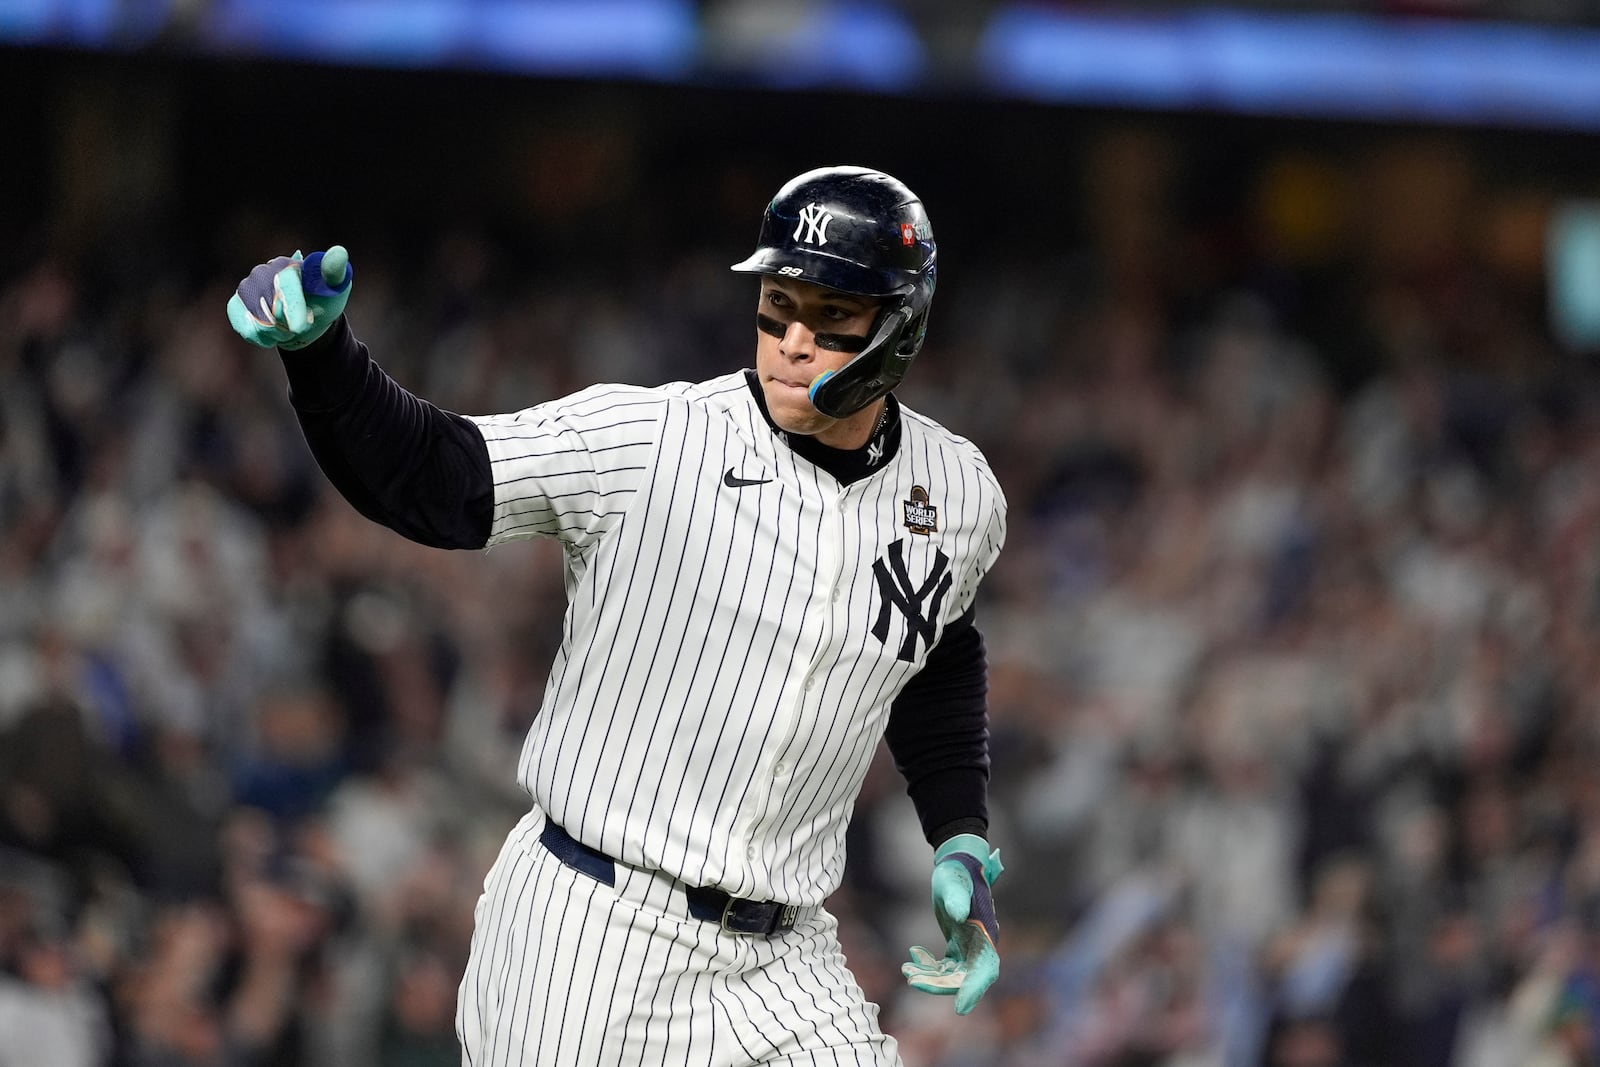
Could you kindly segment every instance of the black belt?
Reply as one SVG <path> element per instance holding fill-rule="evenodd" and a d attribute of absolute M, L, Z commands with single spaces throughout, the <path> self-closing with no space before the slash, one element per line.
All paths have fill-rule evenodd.
<path fill-rule="evenodd" d="M 775 901 L 758 901 L 734 897 L 715 887 L 684 887 L 688 913 L 698 919 L 719 924 L 724 931 L 737 934 L 768 935 L 792 929 L 799 911 L 797 906 Z M 606 855 L 574 839 L 560 825 L 548 820 L 540 836 L 541 844 L 562 863 L 609 886 L 615 886 L 615 861 Z"/>

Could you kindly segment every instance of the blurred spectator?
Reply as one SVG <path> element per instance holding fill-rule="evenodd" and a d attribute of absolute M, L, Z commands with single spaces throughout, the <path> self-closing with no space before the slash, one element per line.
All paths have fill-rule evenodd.
<path fill-rule="evenodd" d="M 5 964 L 0 976 L 0 1064 L 35 1065 L 39 1067 L 101 1067 L 112 1062 L 113 1047 L 111 1021 L 104 998 L 85 972 L 70 929 L 61 916 L 48 913 L 20 891 L 0 886 L 0 960 Z"/>

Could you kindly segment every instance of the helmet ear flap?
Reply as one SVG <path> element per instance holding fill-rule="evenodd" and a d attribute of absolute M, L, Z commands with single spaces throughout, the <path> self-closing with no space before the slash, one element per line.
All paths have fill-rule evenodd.
<path fill-rule="evenodd" d="M 901 356 L 907 359 L 913 358 L 921 349 L 926 335 L 928 318 L 930 307 L 924 306 L 920 313 L 907 323 L 899 339 L 896 350 Z"/>
<path fill-rule="evenodd" d="M 921 343 L 921 333 L 925 329 L 926 311 L 916 313 L 902 301 L 886 307 L 879 315 L 870 334 L 866 347 L 842 368 L 813 383 L 810 393 L 812 404 L 821 413 L 833 418 L 843 418 L 855 413 L 892 390 L 903 378 Z"/>

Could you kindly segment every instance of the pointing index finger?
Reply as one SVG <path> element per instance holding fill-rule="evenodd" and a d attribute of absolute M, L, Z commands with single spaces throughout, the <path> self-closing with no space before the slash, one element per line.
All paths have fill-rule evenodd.
<path fill-rule="evenodd" d="M 344 283 L 349 259 L 348 252 L 344 246 L 336 244 L 327 249 L 321 260 L 321 269 L 322 279 L 328 287 L 337 289 Z"/>

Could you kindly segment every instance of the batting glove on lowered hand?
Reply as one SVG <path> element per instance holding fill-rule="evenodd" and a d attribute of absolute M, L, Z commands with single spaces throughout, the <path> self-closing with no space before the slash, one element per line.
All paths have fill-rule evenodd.
<path fill-rule="evenodd" d="M 354 276 L 345 247 L 337 245 L 303 258 L 298 250 L 292 257 L 282 255 L 254 268 L 240 284 L 226 306 L 232 328 L 247 341 L 264 348 L 300 349 L 316 340 L 338 319 L 348 300 Z"/>
<path fill-rule="evenodd" d="M 902 972 L 912 988 L 938 995 L 954 995 L 957 1014 L 968 1015 L 999 975 L 999 931 L 990 887 L 1004 869 L 997 849 L 992 851 L 984 838 L 973 834 L 960 834 L 943 843 L 936 852 L 932 877 L 933 908 L 939 925 L 947 941 L 947 951 L 941 959 L 920 945 L 910 948 L 911 962 L 902 965 Z"/>

